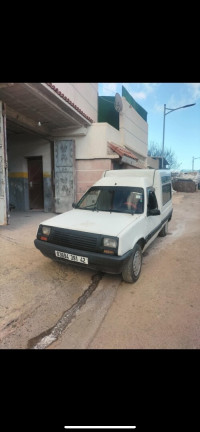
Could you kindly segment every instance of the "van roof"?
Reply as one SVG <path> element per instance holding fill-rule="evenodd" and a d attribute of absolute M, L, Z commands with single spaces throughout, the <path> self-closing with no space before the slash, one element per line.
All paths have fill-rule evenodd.
<path fill-rule="evenodd" d="M 160 174 L 161 178 L 163 176 L 171 175 L 171 173 L 169 170 L 165 170 L 145 169 L 122 169 L 120 170 L 108 170 L 104 172 L 104 177 L 129 177 L 147 177 L 153 180 L 155 173 L 155 172 Z"/>
<path fill-rule="evenodd" d="M 93 185 L 96 186 L 120 186 L 139 187 L 144 188 L 152 186 L 152 181 L 151 179 L 147 177 L 142 177 L 126 176 L 115 176 L 107 177 L 107 176 L 102 178 Z"/>
<path fill-rule="evenodd" d="M 154 178 L 163 177 L 171 177 L 171 172 L 168 170 L 143 169 L 122 169 L 120 170 L 109 170 L 105 171 L 102 178 L 93 185 L 96 186 L 116 186 L 114 185 L 121 186 L 127 186 L 144 187 L 142 188 L 153 186 Z"/>

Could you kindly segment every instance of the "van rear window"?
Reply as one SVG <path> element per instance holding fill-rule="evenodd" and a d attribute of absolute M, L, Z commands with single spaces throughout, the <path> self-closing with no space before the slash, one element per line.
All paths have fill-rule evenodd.
<path fill-rule="evenodd" d="M 165 184 L 167 185 L 163 185 L 162 188 L 162 196 L 163 206 L 170 200 L 171 200 L 172 195 L 171 188 L 171 184 Z"/>

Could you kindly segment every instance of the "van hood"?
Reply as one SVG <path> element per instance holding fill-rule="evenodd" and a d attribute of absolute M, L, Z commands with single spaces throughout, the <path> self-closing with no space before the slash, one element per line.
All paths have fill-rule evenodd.
<path fill-rule="evenodd" d="M 135 220 L 141 217 L 143 215 L 139 214 L 133 215 L 129 214 L 110 212 L 97 211 L 93 211 L 77 209 L 74 209 L 44 221 L 40 224 L 55 227 L 62 228 L 86 232 L 112 236 L 118 236 L 120 232 Z"/>

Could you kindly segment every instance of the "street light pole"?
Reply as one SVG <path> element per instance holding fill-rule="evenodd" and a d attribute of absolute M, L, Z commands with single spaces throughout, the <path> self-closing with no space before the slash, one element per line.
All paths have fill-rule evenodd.
<path fill-rule="evenodd" d="M 183 106 L 173 109 L 167 108 L 165 103 L 164 105 L 164 109 L 163 126 L 163 134 L 162 151 L 162 169 L 163 167 L 164 150 L 165 128 L 165 116 L 170 113 L 174 111 L 179 109 L 188 107 L 196 105 L 196 103 L 192 103 L 194 104 L 191 104 Z M 165 111 L 168 110 L 168 112 Z"/>
<path fill-rule="evenodd" d="M 194 171 L 194 160 L 196 159 L 200 159 L 200 157 L 195 158 L 193 155 L 192 162 L 192 171 Z"/>
<path fill-rule="evenodd" d="M 162 168 L 163 170 L 163 166 L 164 150 L 164 145 L 165 129 L 165 124 L 166 108 L 166 104 L 164 104 L 164 109 L 163 124 L 163 135 L 162 150 Z"/>

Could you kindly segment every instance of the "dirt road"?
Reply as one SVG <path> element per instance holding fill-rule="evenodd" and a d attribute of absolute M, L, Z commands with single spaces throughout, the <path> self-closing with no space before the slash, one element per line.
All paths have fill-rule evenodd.
<path fill-rule="evenodd" d="M 200 297 L 199 293 L 200 281 L 200 191 L 193 193 L 174 193 L 173 198 L 174 210 L 172 220 L 169 224 L 169 234 L 165 238 L 158 237 L 144 254 L 141 276 L 135 284 L 128 284 L 122 281 L 121 276 L 98 274 L 87 269 L 82 269 L 55 263 L 44 257 L 34 248 L 33 244 L 38 224 L 43 219 L 41 214 L 29 212 L 13 216 L 9 227 L 0 227 L 0 240 L 1 244 L 0 255 L 1 264 L 0 275 L 0 293 L 1 297 L 0 314 L 0 348 L 32 348 L 63 349 L 73 348 L 93 349 L 116 348 L 120 349 L 149 348 L 200 348 Z"/>
<path fill-rule="evenodd" d="M 173 221 L 169 225 L 169 235 L 164 239 L 158 238 L 144 259 L 144 265 L 140 280 L 133 286 L 127 288 L 126 283 L 121 284 L 111 308 L 89 348 L 168 348 L 180 349 L 191 348 L 200 348 L 200 193 L 197 194 L 186 194 L 181 196 L 177 194 L 174 197 L 174 214 Z"/>
<path fill-rule="evenodd" d="M 90 342 L 84 345 L 82 339 L 85 333 L 81 330 L 81 339 L 75 340 L 74 335 L 79 334 L 80 329 L 84 327 L 85 319 L 83 310 L 71 326 L 52 347 L 57 348 L 62 348 L 66 346 L 76 348 L 83 346 L 90 349 L 135 349 L 171 349 L 200 348 L 200 264 L 200 191 L 192 194 L 174 194 L 173 199 L 174 211 L 172 220 L 169 225 L 169 234 L 164 238 L 157 238 L 144 255 L 142 273 L 136 284 L 128 284 L 121 282 L 117 289 L 115 297 L 107 314 Z"/>

